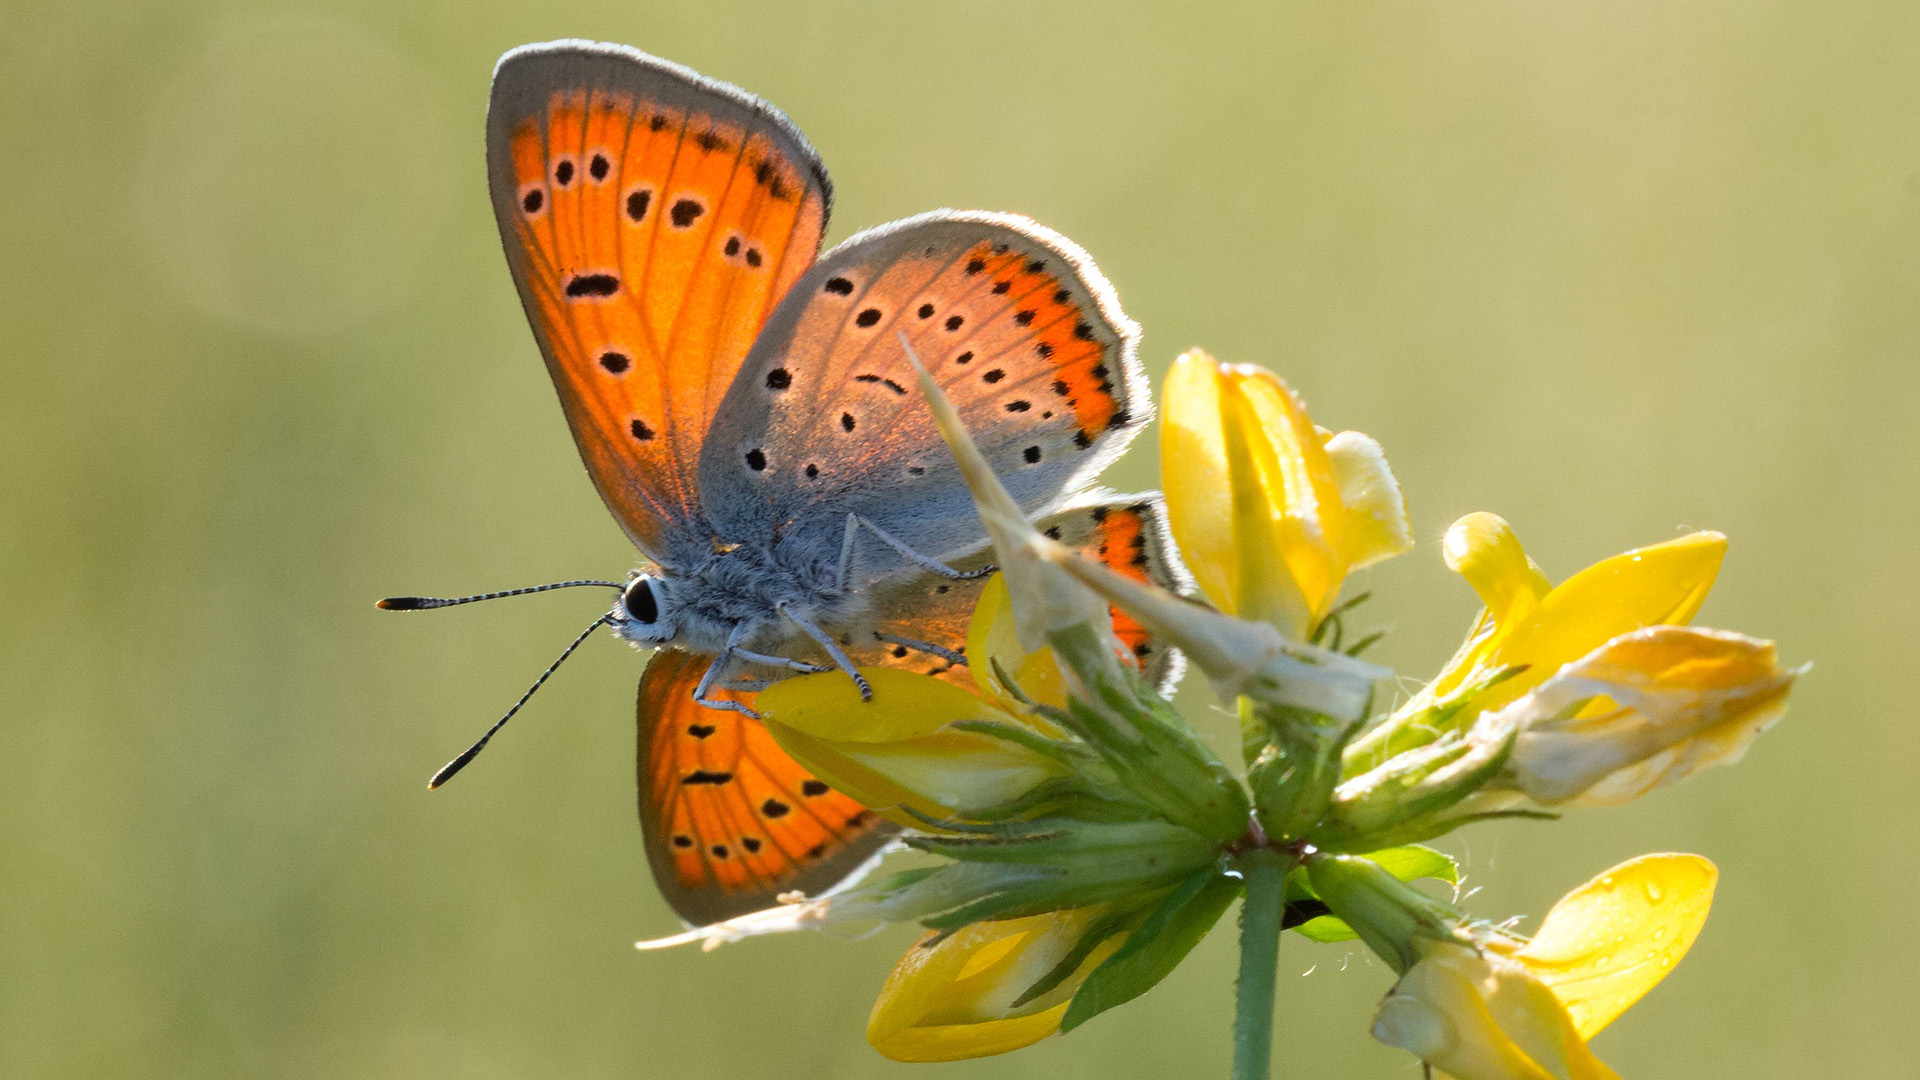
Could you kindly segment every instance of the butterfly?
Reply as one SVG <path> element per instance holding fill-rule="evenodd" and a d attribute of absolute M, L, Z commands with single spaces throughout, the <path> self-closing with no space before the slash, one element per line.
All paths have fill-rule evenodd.
<path fill-rule="evenodd" d="M 574 645 L 601 626 L 652 655 L 640 679 L 637 705 L 639 808 L 649 860 L 664 897 L 684 920 L 703 924 L 771 905 L 782 894 L 826 891 L 866 866 L 890 839 L 883 820 L 809 774 L 779 748 L 751 708 L 756 690 L 793 673 L 839 670 L 866 688 L 859 667 L 892 664 L 968 684 L 964 652 L 968 618 L 991 566 L 984 534 L 961 476 L 917 391 L 907 349 L 922 358 L 1013 495 L 1047 533 L 1135 577 L 1185 587 L 1158 495 L 1113 495 L 1090 486 L 1148 419 L 1151 408 L 1135 349 L 1138 332 L 1084 250 L 1035 222 L 1009 214 L 940 210 L 861 232 L 821 255 L 832 190 L 818 154 L 784 114 L 745 91 L 624 46 L 564 40 L 514 49 L 497 64 L 487 119 L 487 165 L 492 201 L 510 269 L 589 477 L 646 564 L 619 583 L 616 602 Z M 1177 660 L 1117 613 L 1116 632 L 1157 679 L 1171 676 Z M 402 597 L 384 606 L 438 606 L 444 602 Z"/>

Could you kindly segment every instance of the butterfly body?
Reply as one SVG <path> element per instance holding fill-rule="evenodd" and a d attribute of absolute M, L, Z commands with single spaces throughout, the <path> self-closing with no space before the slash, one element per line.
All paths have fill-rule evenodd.
<path fill-rule="evenodd" d="M 869 230 L 821 254 L 832 188 L 814 148 L 782 113 L 744 91 L 623 46 L 566 40 L 512 50 L 497 66 L 488 116 L 488 181 L 508 263 L 586 469 L 610 511 L 645 559 L 606 618 L 617 637 L 653 651 L 638 690 L 640 809 L 654 875 L 674 908 L 689 921 L 707 922 L 840 882 L 887 841 L 882 821 L 809 775 L 777 748 L 751 709 L 755 687 L 796 672 L 897 665 L 965 683 L 966 624 L 991 556 L 966 487 L 919 393 L 908 350 L 923 362 L 1014 497 L 1048 533 L 1123 572 L 1178 587 L 1188 583 L 1168 540 L 1158 496 L 1113 496 L 1090 486 L 1151 416 L 1133 325 L 1086 253 L 1064 237 L 1018 215 L 941 210 Z M 1118 616 L 1115 628 L 1151 675 L 1169 676 L 1174 661 Z"/>
<path fill-rule="evenodd" d="M 658 615 L 648 620 L 644 606 L 630 603 L 634 583 L 609 614 L 615 635 L 642 648 L 669 646 L 712 658 L 725 650 L 730 639 L 747 650 L 777 652 L 801 635 L 797 629 L 783 626 L 782 608 L 790 608 L 822 625 L 839 625 L 859 608 L 859 598 L 834 580 L 833 566 L 813 550 L 727 543 L 683 571 L 664 568 L 634 578 L 635 583 L 644 577 Z"/>

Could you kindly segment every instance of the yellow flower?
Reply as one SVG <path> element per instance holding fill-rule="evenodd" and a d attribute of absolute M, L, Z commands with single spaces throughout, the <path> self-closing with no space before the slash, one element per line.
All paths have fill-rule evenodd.
<path fill-rule="evenodd" d="M 1558 672 L 1526 697 L 1480 722 L 1497 728 L 1518 727 L 1504 779 L 1541 805 L 1612 805 L 1626 802 L 1656 787 L 1676 782 L 1705 766 L 1738 762 L 1754 739 L 1784 713 L 1789 690 L 1799 672 L 1781 668 L 1772 643 L 1728 632 L 1661 626 L 1622 635 Z"/>
<path fill-rule="evenodd" d="M 1092 906 L 1014 919 L 973 923 L 944 938 L 932 933 L 908 951 L 889 975 L 868 1021 L 868 1041 L 885 1057 L 908 1062 L 947 1061 L 1000 1054 L 1024 1047 L 1056 1033 L 1076 991 L 1087 976 L 1123 943 L 1125 934 L 1113 934 L 1092 950 L 1063 982 L 1020 1006 L 1013 1003 L 1070 956 L 1070 951 L 1106 912 L 1105 906 Z"/>
<path fill-rule="evenodd" d="M 1442 548 L 1448 566 L 1466 579 L 1485 604 L 1462 646 L 1436 679 L 1379 726 L 1353 742 L 1346 753 L 1349 763 L 1367 759 L 1376 764 L 1413 734 L 1409 725 L 1432 731 L 1431 719 L 1422 716 L 1456 693 L 1508 672 L 1510 677 L 1475 693 L 1456 726 L 1463 727 L 1475 716 L 1514 701 L 1567 665 L 1622 634 L 1654 625 L 1685 625 L 1700 608 L 1713 584 L 1726 549 L 1726 537 L 1716 532 L 1699 532 L 1604 559 L 1554 587 L 1528 556 L 1506 521 L 1491 513 L 1472 513 L 1450 527 Z"/>
<path fill-rule="evenodd" d="M 965 817 L 1009 803 L 1065 771 L 1055 760 L 1004 739 L 949 727 L 956 721 L 983 721 L 1028 726 L 1025 720 L 956 685 L 924 675 L 888 668 L 862 669 L 872 688 L 872 701 L 862 703 L 856 685 L 837 672 L 787 679 L 761 692 L 756 705 L 777 743 L 818 778 L 877 812 L 908 826 L 920 824 L 904 807 L 934 820 Z"/>
<path fill-rule="evenodd" d="M 1293 392 L 1274 373 L 1252 366 L 1222 364 L 1196 349 L 1177 358 L 1163 388 L 1162 473 L 1174 537 L 1204 593 L 1224 612 L 1272 623 L 1298 641 L 1307 638 L 1332 607 L 1345 577 L 1352 571 L 1411 548 L 1412 542 L 1400 491 L 1377 442 L 1357 432 L 1328 433 L 1316 428 Z"/>
<path fill-rule="evenodd" d="M 1025 707 L 1015 696 L 1016 692 L 1031 701 L 1062 708 L 1067 703 L 1067 686 L 1051 649 L 1046 646 L 1030 653 L 1021 646 L 1011 595 L 1005 575 L 998 572 L 991 577 L 976 602 L 967 639 L 968 670 L 982 693 L 1008 712 L 1023 712 Z M 1007 686 L 1000 677 L 1003 671 L 1013 685 Z"/>
<path fill-rule="evenodd" d="M 969 669 L 980 695 L 936 678 L 889 668 L 863 669 L 873 689 L 873 700 L 862 703 L 853 682 L 836 672 L 786 679 L 761 692 L 756 705 L 770 732 L 786 751 L 821 779 L 875 811 L 910 827 L 925 824 L 902 811 L 903 806 L 934 820 L 967 816 L 1008 803 L 1066 771 L 1057 761 L 1009 741 L 977 732 L 950 729 L 955 721 L 981 721 L 1015 725 L 1052 737 L 1060 733 L 1016 698 L 1015 691 L 1034 701 L 1059 706 L 1067 700 L 1064 680 L 1049 648 L 1028 653 L 1021 648 L 1005 575 L 994 574 L 976 604 L 968 636 Z M 1006 672 L 1015 685 L 1004 686 L 995 668 Z"/>
<path fill-rule="evenodd" d="M 1714 865 L 1696 855 L 1647 855 L 1616 866 L 1560 899 L 1544 921 L 1538 934 L 1526 944 L 1497 937 L 1476 949 L 1453 943 L 1430 943 L 1381 1004 L 1372 1032 L 1379 1041 L 1406 1049 L 1459 1080 L 1611 1080 L 1617 1075 L 1593 1055 L 1586 1042 L 1658 983 L 1686 953 L 1705 922 L 1717 876 Z"/>

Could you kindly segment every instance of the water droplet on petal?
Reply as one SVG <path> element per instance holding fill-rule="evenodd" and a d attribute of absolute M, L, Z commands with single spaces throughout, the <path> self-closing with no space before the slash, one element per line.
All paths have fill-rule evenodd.
<path fill-rule="evenodd" d="M 1644 886 L 1647 897 L 1651 901 L 1658 902 L 1664 897 L 1664 890 L 1662 886 L 1656 882 L 1648 881 Z"/>

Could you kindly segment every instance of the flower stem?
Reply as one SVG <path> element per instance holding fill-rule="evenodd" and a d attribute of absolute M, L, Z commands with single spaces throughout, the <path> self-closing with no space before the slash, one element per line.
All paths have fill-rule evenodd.
<path fill-rule="evenodd" d="M 1285 880 L 1293 862 L 1284 854 L 1262 846 L 1243 853 L 1238 860 L 1246 885 L 1241 917 L 1241 952 L 1237 989 L 1232 1080 L 1269 1080 L 1278 947 L 1284 905 Z"/>

